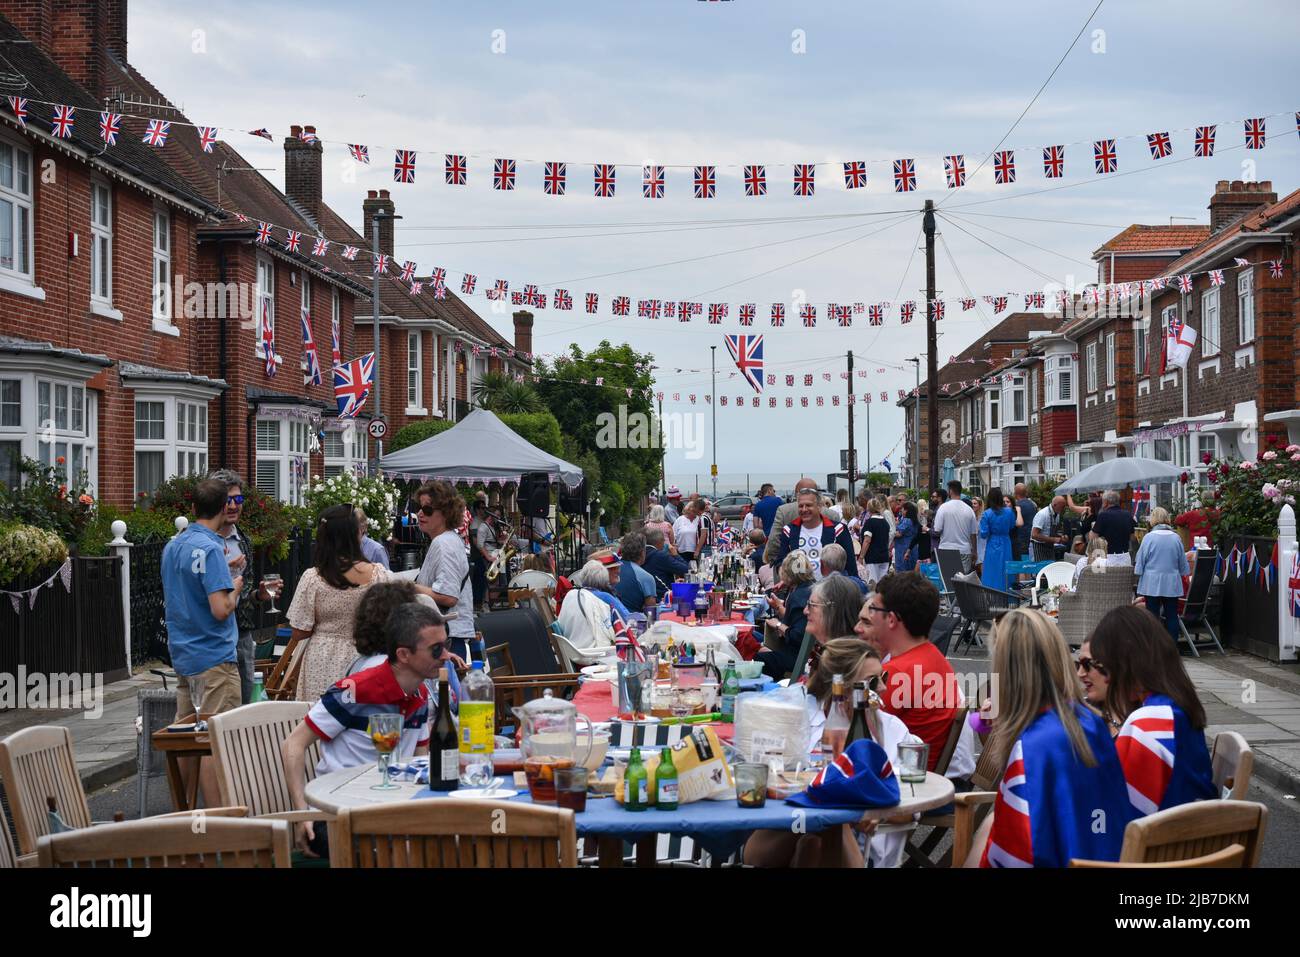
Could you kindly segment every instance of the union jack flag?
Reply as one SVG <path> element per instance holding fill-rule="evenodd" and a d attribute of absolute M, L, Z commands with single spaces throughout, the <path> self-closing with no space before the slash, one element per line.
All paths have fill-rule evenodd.
<path fill-rule="evenodd" d="M 416 171 L 416 151 L 398 149 L 395 154 L 393 177 L 394 181 L 406 184 L 414 183 Z"/>
<path fill-rule="evenodd" d="M 612 164 L 596 164 L 593 169 L 594 193 L 596 197 L 608 198 L 615 195 L 615 181 L 616 167 Z"/>
<path fill-rule="evenodd" d="M 849 327 L 852 323 L 852 312 L 849 306 L 831 305 L 828 309 L 835 319 L 840 327 Z"/>
<path fill-rule="evenodd" d="M 150 119 L 146 131 L 141 141 L 153 147 L 164 147 L 170 131 L 171 122 L 154 119 Z"/>
<path fill-rule="evenodd" d="M 415 273 L 418 265 L 413 261 L 404 261 L 401 276 L 402 281 L 409 283 L 413 281 Z"/>
<path fill-rule="evenodd" d="M 1014 151 L 998 151 L 994 153 L 994 164 L 995 184 L 1003 185 L 1015 182 L 1015 168 Z"/>
<path fill-rule="evenodd" d="M 1194 142 L 1194 156 L 1199 157 L 1212 157 L 1214 154 L 1217 125 L 1212 125 L 1196 127 Z"/>
<path fill-rule="evenodd" d="M 793 407 L 793 397 L 787 396 L 785 399 L 785 405 L 788 409 Z"/>
<path fill-rule="evenodd" d="M 101 138 L 110 146 L 116 145 L 122 119 L 122 115 L 109 112 L 101 112 L 99 126 Z"/>
<path fill-rule="evenodd" d="M 665 180 L 664 167 L 660 165 L 648 165 L 643 167 L 643 197 L 654 199 L 663 198 L 665 190 Z"/>
<path fill-rule="evenodd" d="M 275 377 L 279 361 L 275 351 L 274 323 L 269 306 L 269 300 L 263 299 L 262 306 L 261 337 L 264 352 L 265 368 L 265 374 L 269 377 Z"/>
<path fill-rule="evenodd" d="M 545 162 L 544 167 L 544 194 L 549 195 L 565 195 L 567 176 L 567 163 L 561 162 Z"/>
<path fill-rule="evenodd" d="M 678 304 L 672 300 L 665 300 L 663 303 L 663 316 L 668 319 L 676 318 L 678 313 Z M 688 321 L 688 315 L 685 309 L 685 303 L 682 303 L 682 317 L 680 321 Z"/>
<path fill-rule="evenodd" d="M 956 154 L 943 157 L 948 188 L 952 189 L 964 186 L 966 174 L 963 154 Z"/>
<path fill-rule="evenodd" d="M 289 230 L 287 230 L 284 244 L 287 251 L 295 253 L 299 252 L 299 248 L 301 243 L 301 232 Z"/>
<path fill-rule="evenodd" d="M 27 99 L 22 97 L 11 96 L 7 97 L 10 107 L 20 127 L 25 128 L 27 115 Z"/>
<path fill-rule="evenodd" d="M 1064 145 L 1052 145 L 1044 148 L 1043 153 L 1044 177 L 1049 178 L 1059 178 L 1063 177 L 1064 161 Z"/>
<path fill-rule="evenodd" d="M 388 267 L 388 257 L 385 253 L 374 256 L 373 265 L 373 274 L 380 275 L 386 274 Z"/>
<path fill-rule="evenodd" d="M 537 306 L 544 302 L 544 298 L 540 295 L 538 286 L 535 284 L 525 284 L 523 292 L 523 300 L 525 304 Z"/>
<path fill-rule="evenodd" d="M 410 295 L 417 296 L 422 292 L 423 286 L 423 282 L 417 281 L 412 281 L 409 290 Z"/>
<path fill-rule="evenodd" d="M 1149 134 L 1147 138 L 1150 151 L 1153 159 L 1160 159 L 1169 156 L 1172 152 L 1172 145 L 1168 131 Z"/>
<path fill-rule="evenodd" d="M 804 304 L 800 310 L 800 316 L 802 323 L 805 327 L 814 327 L 816 324 L 816 308 L 810 304 Z"/>
<path fill-rule="evenodd" d="M 800 397 L 801 403 L 801 407 L 808 408 L 809 400 L 807 396 Z"/>
<path fill-rule="evenodd" d="M 499 279 L 495 281 L 493 289 L 487 291 L 487 298 L 495 300 L 504 300 L 507 296 L 509 285 L 507 280 Z"/>
<path fill-rule="evenodd" d="M 745 184 L 745 196 L 761 196 L 766 194 L 766 183 L 765 166 L 757 165 L 748 165 L 743 167 L 743 176 Z"/>
<path fill-rule="evenodd" d="M 756 393 L 761 393 L 763 389 L 764 356 L 763 351 L 763 335 L 724 335 L 726 346 L 742 376 L 754 388 Z"/>
<path fill-rule="evenodd" d="M 1166 805 L 1171 783 L 1174 779 L 1178 756 L 1190 764 L 1196 749 L 1190 745 L 1190 734 L 1184 734 L 1185 741 L 1179 741 L 1174 706 L 1167 696 L 1150 694 L 1142 706 L 1130 714 L 1115 741 L 1131 804 L 1142 815 L 1154 813 Z M 1205 789 L 1211 792 L 1199 796 L 1212 797 L 1212 785 Z M 1198 750 L 1204 755 L 1204 743 Z M 1209 771 L 1208 760 L 1204 771 Z"/>
<path fill-rule="evenodd" d="M 794 172 L 793 187 L 795 196 L 808 197 L 814 195 L 815 183 L 815 164 L 794 164 Z"/>
<path fill-rule="evenodd" d="M 516 169 L 516 161 L 512 159 L 499 158 L 494 160 L 493 181 L 493 189 L 498 190 L 511 190 L 515 189 Z"/>
<path fill-rule="evenodd" d="M 756 305 L 752 303 L 741 304 L 739 311 L 739 323 L 744 327 L 752 326 L 756 313 Z"/>
<path fill-rule="evenodd" d="M 916 185 L 915 164 L 914 159 L 899 159 L 894 161 L 893 167 L 896 192 L 904 192 L 913 191 Z"/>
<path fill-rule="evenodd" d="M 313 128 L 304 128 L 299 135 L 300 140 L 307 143 L 319 143 L 319 137 Z"/>
<path fill-rule="evenodd" d="M 880 394 L 880 401 L 884 402 L 888 402 L 889 400 L 887 391 L 882 391 Z M 900 401 L 902 397 L 900 394 Z"/>
<path fill-rule="evenodd" d="M 304 350 L 308 367 L 304 379 L 304 384 L 321 385 L 322 381 L 321 369 L 312 331 L 310 314 L 307 309 L 302 309 L 300 313 L 302 328 Z"/>
<path fill-rule="evenodd" d="M 865 304 L 862 302 L 855 302 L 853 305 L 853 313 L 858 315 L 863 314 L 866 310 Z"/>
<path fill-rule="evenodd" d="M 1006 310 L 1008 306 L 1008 297 L 1004 296 L 1000 297 L 995 297 L 992 302 L 995 313 L 999 313 Z"/>
<path fill-rule="evenodd" d="M 330 242 L 322 237 L 318 237 L 314 240 L 312 254 L 315 258 L 324 256 L 330 246 Z"/>
<path fill-rule="evenodd" d="M 585 309 L 588 314 L 593 314 L 597 312 L 599 298 L 597 293 L 589 292 L 585 294 Z"/>
<path fill-rule="evenodd" d="M 446 277 L 446 270 L 444 267 L 436 266 L 431 271 L 430 280 L 435 283 L 445 283 Z"/>
<path fill-rule="evenodd" d="M 968 311 L 976 306 L 976 300 L 972 298 L 963 298 L 961 301 L 962 311 Z"/>
<path fill-rule="evenodd" d="M 712 303 L 709 307 L 708 321 L 712 324 L 719 324 L 728 315 L 729 309 L 727 303 Z"/>
<path fill-rule="evenodd" d="M 447 292 L 445 283 L 438 282 L 433 285 L 433 294 L 435 299 L 442 300 L 446 299 Z"/>
<path fill-rule="evenodd" d="M 367 145 L 357 144 L 349 144 L 348 147 L 350 153 L 355 162 L 368 165 L 370 162 L 369 150 Z"/>
<path fill-rule="evenodd" d="M 573 301 L 572 296 L 566 289 L 555 289 L 553 296 L 553 305 L 555 309 L 568 311 L 572 310 Z"/>
<path fill-rule="evenodd" d="M 1224 269 L 1215 269 L 1209 271 L 1209 275 L 1212 286 L 1220 286 L 1224 285 L 1225 279 Z"/>
<path fill-rule="evenodd" d="M 1284 271 L 1284 261 L 1281 259 L 1267 261 L 1271 278 L 1282 278 Z"/>
<path fill-rule="evenodd" d="M 811 387 L 813 384 L 813 374 L 804 374 L 803 379 L 803 383 L 804 387 Z"/>
<path fill-rule="evenodd" d="M 1244 126 L 1245 130 L 1245 144 L 1247 149 L 1263 149 L 1265 145 L 1265 118 L 1253 118 L 1245 120 Z"/>
<path fill-rule="evenodd" d="M 1112 173 L 1117 170 L 1117 157 L 1114 139 L 1094 141 L 1095 172 L 1099 174 Z"/>
<path fill-rule="evenodd" d="M 274 138 L 268 129 L 264 128 L 260 128 L 260 129 L 248 131 L 249 134 L 263 138 L 273 142 Z"/>
<path fill-rule="evenodd" d="M 729 525 L 724 522 L 718 529 L 716 537 L 716 545 L 720 551 L 731 551 L 735 549 L 737 542 L 735 530 Z M 743 404 L 743 400 L 739 396 L 737 404 Z"/>
<path fill-rule="evenodd" d="M 785 377 L 785 385 L 788 387 L 793 387 L 795 383 L 795 376 L 792 374 L 786 374 Z"/>
<path fill-rule="evenodd" d="M 1190 273 L 1179 276 L 1177 281 L 1180 292 L 1187 293 L 1191 292 L 1193 287 L 1193 278 Z"/>
<path fill-rule="evenodd" d="M 716 168 L 711 165 L 700 165 L 694 167 L 694 198 L 715 198 L 716 188 Z"/>
<path fill-rule="evenodd" d="M 209 127 L 203 126 L 198 128 L 202 152 L 209 153 L 213 152 L 213 148 L 218 137 L 218 129 L 214 127 Z"/>
<path fill-rule="evenodd" d="M 624 296 L 616 296 L 613 300 L 612 307 L 612 311 L 615 316 L 628 316 L 630 312 L 630 297 Z"/>
<path fill-rule="evenodd" d="M 259 222 L 256 237 L 256 242 L 260 244 L 266 244 L 270 241 L 271 233 L 273 228 L 271 224 L 264 222 Z"/>
<path fill-rule="evenodd" d="M 864 188 L 867 183 L 867 174 L 865 162 L 859 161 L 852 161 L 843 163 L 843 169 L 846 189 Z"/>
<path fill-rule="evenodd" d="M 936 322 L 944 319 L 945 305 L 944 300 L 935 299 L 930 302 L 930 310 Z"/>
<path fill-rule="evenodd" d="M 334 391 L 339 418 L 354 418 L 364 405 L 373 386 L 375 366 L 374 353 L 372 352 L 346 363 L 341 363 L 334 368 Z"/>
<path fill-rule="evenodd" d="M 915 301 L 905 301 L 900 308 L 900 319 L 902 323 L 910 323 L 914 317 L 916 305 Z"/>
<path fill-rule="evenodd" d="M 73 130 L 75 115 L 75 107 L 60 105 L 55 107 L 51 123 L 53 136 L 61 138 L 70 138 Z"/>
<path fill-rule="evenodd" d="M 470 295 L 474 293 L 477 282 L 477 278 L 476 274 L 463 274 L 462 284 L 461 288 L 463 294 Z"/>
<path fill-rule="evenodd" d="M 1033 308 L 1043 308 L 1045 305 L 1045 294 L 1041 292 L 1036 292 L 1025 295 L 1025 307 L 1027 310 Z"/>
<path fill-rule="evenodd" d="M 880 304 L 873 304 L 869 307 L 868 314 L 869 325 L 874 326 L 881 326 L 883 322 L 884 307 Z"/>
<path fill-rule="evenodd" d="M 783 327 L 785 322 L 786 308 L 783 303 L 772 303 L 770 313 L 770 319 L 772 327 Z"/>
<path fill-rule="evenodd" d="M 445 181 L 447 185 L 463 186 L 467 184 L 467 163 L 465 155 L 455 154 L 445 154 Z"/>
<path fill-rule="evenodd" d="M 234 210 L 234 215 L 239 222 L 243 223 L 247 223 L 250 221 L 248 217 L 242 213 Z"/>
<path fill-rule="evenodd" d="M 1250 265 L 1250 261 L 1243 257 L 1234 257 L 1234 264 L 1239 267 L 1247 267 Z"/>
<path fill-rule="evenodd" d="M 658 299 L 651 299 L 646 302 L 646 316 L 651 319 L 660 319 L 662 312 L 662 302 Z"/>
<path fill-rule="evenodd" d="M 1169 277 L 1157 277 L 1152 279 L 1152 287 L 1156 290 L 1162 290 L 1166 288 L 1169 281 Z"/>
<path fill-rule="evenodd" d="M 341 255 L 345 260 L 354 261 L 359 251 L 359 247 L 347 245 L 345 245 Z"/>

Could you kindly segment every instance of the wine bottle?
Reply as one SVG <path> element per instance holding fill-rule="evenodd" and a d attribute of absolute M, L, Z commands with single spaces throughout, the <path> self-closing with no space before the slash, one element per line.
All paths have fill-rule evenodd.
<path fill-rule="evenodd" d="M 444 666 L 439 672 L 438 698 L 436 716 L 430 739 L 430 789 L 436 791 L 449 791 L 457 789 L 459 782 L 459 742 L 457 730 L 451 716 L 448 671 Z"/>
<path fill-rule="evenodd" d="M 866 686 L 864 682 L 855 682 L 853 686 L 853 716 L 843 745 L 846 750 L 854 741 L 865 738 L 871 740 L 872 735 L 867 713 L 869 707 Z"/>

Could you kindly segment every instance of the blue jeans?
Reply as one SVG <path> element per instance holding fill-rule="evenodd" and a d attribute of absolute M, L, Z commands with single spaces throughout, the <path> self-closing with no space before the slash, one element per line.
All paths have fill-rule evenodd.
<path fill-rule="evenodd" d="M 1157 618 L 1161 618 L 1174 641 L 1178 641 L 1180 636 L 1178 606 L 1180 597 L 1164 596 L 1144 596 L 1147 607 Z"/>

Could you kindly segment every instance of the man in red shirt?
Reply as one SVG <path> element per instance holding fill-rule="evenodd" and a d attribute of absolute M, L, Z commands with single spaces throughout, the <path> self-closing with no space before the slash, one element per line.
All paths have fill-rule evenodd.
<path fill-rule="evenodd" d="M 864 605 L 855 632 L 880 652 L 884 666 L 885 687 L 880 693 L 883 709 L 899 718 L 911 732 L 929 745 L 928 770 L 934 771 L 941 752 L 947 740 L 960 698 L 955 672 L 946 658 L 929 640 L 929 631 L 938 613 L 939 597 L 937 590 L 924 575 L 917 572 L 887 574 L 879 583 Z"/>

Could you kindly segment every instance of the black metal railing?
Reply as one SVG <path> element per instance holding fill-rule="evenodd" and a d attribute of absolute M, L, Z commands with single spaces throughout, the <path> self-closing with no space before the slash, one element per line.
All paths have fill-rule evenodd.
<path fill-rule="evenodd" d="M 150 660 L 166 658 L 165 605 L 160 570 L 162 553 L 167 541 L 135 543 L 130 550 L 130 612 L 132 664 L 137 665 Z"/>

